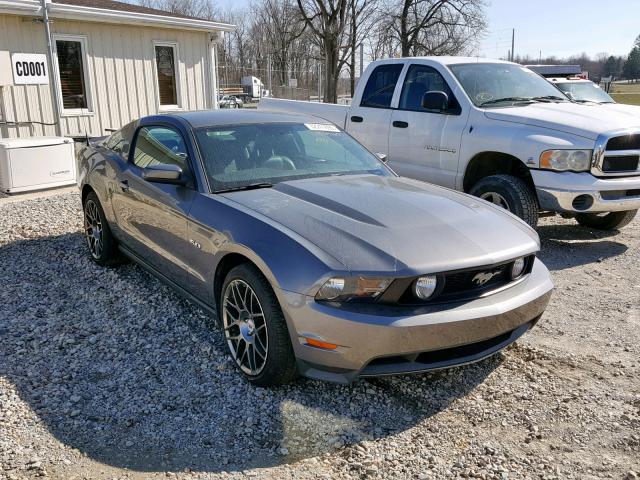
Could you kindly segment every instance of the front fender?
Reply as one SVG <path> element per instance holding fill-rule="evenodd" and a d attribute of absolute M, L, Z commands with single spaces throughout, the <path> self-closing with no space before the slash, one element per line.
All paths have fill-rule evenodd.
<path fill-rule="evenodd" d="M 590 139 L 567 133 L 520 123 L 489 119 L 480 112 L 475 112 L 469 122 L 469 126 L 463 136 L 460 154 L 459 170 L 456 185 L 457 189 L 462 190 L 465 172 L 471 159 L 484 152 L 498 152 L 512 156 L 520 160 L 529 168 L 539 168 L 539 156 L 543 151 L 551 149 L 594 149 L 594 144 Z"/>

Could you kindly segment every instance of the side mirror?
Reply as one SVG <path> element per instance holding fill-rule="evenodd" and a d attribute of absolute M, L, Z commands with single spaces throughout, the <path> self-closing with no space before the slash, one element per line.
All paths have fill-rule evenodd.
<path fill-rule="evenodd" d="M 422 107 L 427 110 L 442 112 L 447 110 L 449 101 L 448 95 L 444 92 L 440 91 L 429 91 L 424 94 L 422 101 Z"/>
<path fill-rule="evenodd" d="M 186 183 L 184 179 L 181 167 L 171 164 L 158 164 L 160 165 L 155 165 L 144 168 L 142 172 L 142 178 L 147 181 L 151 182 L 173 184 L 183 185 Z"/>
<path fill-rule="evenodd" d="M 388 158 L 387 154 L 381 153 L 375 153 L 375 155 L 381 162 L 386 163 Z"/>

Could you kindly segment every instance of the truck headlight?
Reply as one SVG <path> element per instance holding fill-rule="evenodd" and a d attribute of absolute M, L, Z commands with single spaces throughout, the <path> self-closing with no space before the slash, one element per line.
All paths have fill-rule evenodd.
<path fill-rule="evenodd" d="M 546 150 L 540 156 L 540 168 L 561 171 L 572 171 L 576 172 L 589 171 L 591 167 L 592 150 Z"/>
<path fill-rule="evenodd" d="M 388 287 L 393 280 L 389 278 L 350 277 L 335 277 L 327 280 L 320 288 L 315 297 L 316 300 L 323 301 L 328 301 L 373 300 L 381 295 Z"/>

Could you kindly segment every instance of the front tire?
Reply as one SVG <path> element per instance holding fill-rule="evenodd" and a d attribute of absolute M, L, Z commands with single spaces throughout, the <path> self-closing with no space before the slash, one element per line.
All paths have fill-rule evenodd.
<path fill-rule="evenodd" d="M 94 192 L 90 192 L 86 197 L 83 205 L 85 236 L 92 260 L 99 265 L 104 266 L 112 266 L 123 262 L 121 254 L 118 250 L 117 243 L 111 232 L 103 210 L 97 196 Z"/>
<path fill-rule="evenodd" d="M 639 210 L 631 210 L 629 211 L 613 212 L 597 214 L 599 213 L 582 213 L 575 216 L 576 221 L 583 226 L 600 230 L 617 230 L 629 224 L 635 217 L 638 211 Z"/>
<path fill-rule="evenodd" d="M 481 179 L 470 190 L 469 194 L 479 197 L 511 212 L 523 220 L 533 228 L 536 228 L 538 220 L 538 206 L 535 194 L 527 183 L 517 177 L 509 175 L 493 175 Z"/>
<path fill-rule="evenodd" d="M 229 352 L 237 367 L 246 379 L 253 384 L 262 387 L 270 387 L 287 384 L 297 377 L 297 366 L 287 326 L 281 308 L 269 283 L 257 268 L 248 263 L 234 267 L 226 277 L 222 288 L 219 311 Z"/>

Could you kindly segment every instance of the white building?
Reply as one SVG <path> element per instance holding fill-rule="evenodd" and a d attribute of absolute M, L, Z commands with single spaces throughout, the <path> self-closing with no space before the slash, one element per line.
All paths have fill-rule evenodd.
<path fill-rule="evenodd" d="M 164 111 L 216 108 L 216 46 L 225 32 L 233 29 L 233 25 L 176 15 L 165 12 L 109 0 L 0 0 L 0 138 L 57 135 L 69 136 L 102 135 L 119 128 L 135 118 Z M 45 19 L 50 19 L 48 35 Z"/>

